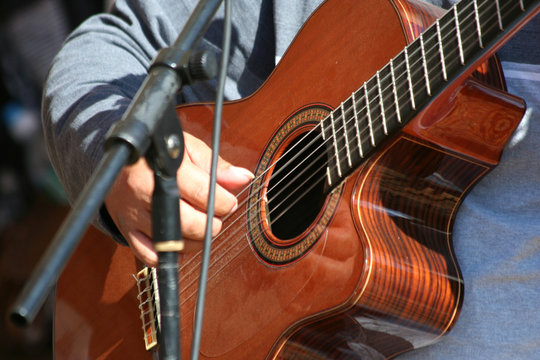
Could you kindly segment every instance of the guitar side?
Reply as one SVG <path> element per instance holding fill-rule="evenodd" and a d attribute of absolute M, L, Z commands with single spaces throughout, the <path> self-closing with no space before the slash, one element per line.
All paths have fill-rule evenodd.
<path fill-rule="evenodd" d="M 434 343 L 451 330 L 458 318 L 464 293 L 464 285 L 452 244 L 453 225 L 459 206 L 470 189 L 493 168 L 496 157 L 487 162 L 483 156 L 470 157 L 415 136 L 419 127 L 425 136 L 447 144 L 445 129 L 455 134 L 467 123 L 466 129 L 473 127 L 489 132 L 495 128 L 506 129 L 505 138 L 521 118 L 525 106 L 519 99 L 507 96 L 474 81 L 467 81 L 459 90 L 458 100 L 446 104 L 452 109 L 442 116 L 434 106 L 371 159 L 354 176 L 354 188 L 349 205 L 365 262 L 361 285 L 337 311 L 324 313 L 302 320 L 290 327 L 274 348 L 278 359 L 301 358 L 364 359 L 390 358 L 402 353 Z M 488 140 L 484 145 L 486 155 L 501 140 L 497 135 L 478 132 L 474 135 Z M 428 118 L 432 127 L 421 126 Z M 462 139 L 469 137 L 471 133 L 463 135 Z"/>
<path fill-rule="evenodd" d="M 523 104 L 516 98 L 471 80 L 457 83 L 443 96 L 411 122 L 407 127 L 346 180 L 333 203 L 329 199 L 321 206 L 326 210 L 308 230 L 294 236 L 301 245 L 314 231 L 319 231 L 316 240 L 305 254 L 288 262 L 276 264 L 256 252 L 248 217 L 231 227 L 226 237 L 214 243 L 201 351 L 201 358 L 327 358 L 348 357 L 339 350 L 355 350 L 351 358 L 367 356 L 389 357 L 432 342 L 448 331 L 457 319 L 463 293 L 459 269 L 451 248 L 451 227 L 459 204 L 469 188 L 497 163 L 503 147 L 523 113 Z M 224 106 L 221 155 L 230 162 L 256 171 L 266 150 L 275 142 L 276 149 L 282 149 L 294 132 L 310 126 L 310 122 L 302 123 L 305 109 L 313 105 L 334 108 L 406 45 L 408 36 L 404 30 L 406 22 L 392 2 L 371 0 L 363 2 L 361 10 L 356 2 L 331 0 L 323 4 L 304 27 L 264 86 L 248 98 Z M 55 323 L 55 358 L 151 358 L 144 348 L 133 274 L 138 266 L 130 252 L 91 230 L 69 263 L 58 284 Z M 182 259 L 181 285 L 183 358 L 189 357 L 199 254 Z M 208 105 L 191 105 L 179 108 L 178 113 L 185 129 L 209 143 L 212 107 Z M 280 129 L 296 122 L 279 140 Z M 242 205 L 236 213 L 249 213 L 248 205 Z M 329 221 L 322 229 L 314 229 L 321 220 Z M 329 28 L 337 28 L 330 37 L 327 32 Z"/>

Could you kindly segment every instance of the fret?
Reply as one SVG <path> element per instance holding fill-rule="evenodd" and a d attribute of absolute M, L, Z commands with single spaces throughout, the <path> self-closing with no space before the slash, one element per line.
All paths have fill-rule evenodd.
<path fill-rule="evenodd" d="M 455 25 L 457 37 L 459 53 L 461 64 L 464 65 L 465 63 L 462 41 L 461 36 L 461 32 L 459 22 L 457 6 L 453 6 L 454 13 Z"/>
<path fill-rule="evenodd" d="M 450 10 L 378 71 L 347 99 L 341 103 L 331 114 L 320 122 L 321 135 L 325 143 L 328 162 L 326 173 L 330 187 L 334 186 L 347 176 L 367 157 L 374 152 L 381 141 L 406 124 L 430 101 L 429 97 L 436 95 L 446 87 L 448 83 L 464 72 L 463 66 L 470 66 L 471 61 L 492 47 L 506 27 L 511 27 L 517 19 L 527 16 L 520 11 L 532 12 L 530 3 L 523 0 L 476 0 L 468 1 L 460 1 Z M 354 149 L 357 144 L 358 150 Z"/>
<path fill-rule="evenodd" d="M 408 75 L 407 80 L 409 87 L 408 94 L 410 98 L 412 110 L 416 110 L 423 104 L 424 100 L 429 94 L 433 83 L 431 77 L 436 75 L 435 73 L 430 71 L 433 61 L 438 65 L 437 57 L 432 56 L 428 59 L 427 57 L 423 57 L 422 47 L 423 41 L 427 39 L 425 32 L 422 38 L 418 38 L 407 46 L 404 51 L 405 63 L 405 67 Z M 426 80 L 426 73 L 429 74 L 429 91 Z M 432 46 L 426 46 L 426 50 L 434 47 Z"/>
<path fill-rule="evenodd" d="M 439 18 L 438 20 L 437 18 L 436 23 L 437 36 L 439 47 L 440 60 L 441 64 L 442 72 L 444 81 L 448 80 L 445 57 L 442 43 Z"/>
<path fill-rule="evenodd" d="M 360 158 L 363 158 L 364 156 L 362 145 L 362 138 L 361 133 L 359 127 L 359 121 L 358 117 L 357 108 L 356 94 L 354 91 L 352 94 L 353 112 L 355 128 L 358 145 L 358 149 Z"/>
<path fill-rule="evenodd" d="M 396 115 L 398 123 L 402 123 L 400 106 L 399 105 L 399 97 L 397 91 L 395 74 L 394 70 L 393 59 L 391 59 L 390 62 L 391 80 L 392 84 L 392 88 L 394 97 L 394 101 L 396 110 Z"/>
<path fill-rule="evenodd" d="M 346 118 L 346 116 L 344 108 L 344 103 L 342 102 L 340 106 L 341 107 L 342 117 L 341 115 L 342 123 L 342 127 L 343 129 L 345 146 L 348 165 L 350 167 L 352 167 L 352 160 L 351 156 L 349 139 L 348 134 L 347 125 L 348 121 Z"/>
<path fill-rule="evenodd" d="M 439 19 L 439 26 L 441 30 L 441 41 L 438 46 L 442 49 L 442 53 L 444 57 L 444 67 L 446 75 L 446 81 L 450 80 L 455 71 L 460 71 L 461 67 L 457 30 L 455 24 L 454 12 L 450 10 L 447 15 Z"/>
<path fill-rule="evenodd" d="M 330 113 L 330 115 L 326 117 L 319 122 L 321 129 L 321 135 L 326 148 L 326 152 L 328 163 L 326 168 L 328 180 L 328 184 L 331 188 L 334 183 L 333 179 L 334 179 L 336 175 L 332 178 L 333 172 L 330 170 L 336 167 L 334 163 L 334 156 L 331 156 L 334 152 L 335 137 L 333 136 L 332 127 L 333 122 L 332 118 L 334 113 Z M 333 140 L 332 143 L 328 141 Z"/>
<path fill-rule="evenodd" d="M 484 48 L 483 42 L 482 39 L 482 32 L 480 22 L 480 17 L 479 15 L 477 1 L 475 0 L 473 0 L 474 7 L 474 11 L 475 17 L 478 40 L 480 48 Z"/>
<path fill-rule="evenodd" d="M 338 142 L 335 128 L 334 111 L 332 111 L 330 115 L 333 145 L 336 162 L 337 171 L 340 178 L 342 175 L 339 154 L 338 146 L 337 142 Z"/>
<path fill-rule="evenodd" d="M 478 50 L 482 49 L 487 46 L 489 39 L 496 37 L 499 33 L 501 29 L 500 28 L 503 24 L 503 18 L 499 8 L 500 4 L 500 0 L 490 0 L 483 3 L 482 2 L 478 3 L 478 20 L 480 24 L 481 28 L 482 43 Z M 497 20 L 495 20 L 495 13 L 497 16 Z"/>
<path fill-rule="evenodd" d="M 410 101 L 410 93 L 409 76 L 407 75 L 407 71 L 405 57 L 405 51 L 402 51 L 393 59 L 392 64 L 392 69 L 394 72 L 394 83 L 395 89 L 398 99 L 397 105 L 398 105 L 400 119 L 402 123 L 406 123 L 407 117 L 411 110 Z"/>
<path fill-rule="evenodd" d="M 383 121 L 384 121 L 383 127 L 383 131 L 375 134 L 375 136 L 386 137 L 390 135 L 394 129 L 400 127 L 401 120 L 401 110 L 397 102 L 399 97 L 396 84 L 395 71 L 393 64 L 393 60 L 378 71 L 377 81 L 379 100 L 379 106 Z"/>
<path fill-rule="evenodd" d="M 484 4 L 480 4 L 480 12 L 486 12 L 486 20 L 488 17 L 490 12 L 496 12 L 497 16 L 498 30 L 503 30 L 510 26 L 512 26 L 512 22 L 517 18 L 522 16 L 523 12 L 527 12 L 527 3 L 522 0 L 517 1 L 515 0 L 493 0 L 494 5 L 489 1 L 488 6 L 491 5 L 493 10 L 486 11 Z M 486 36 L 484 33 L 484 40 L 486 40 Z M 489 20 L 493 22 L 495 20 Z"/>
<path fill-rule="evenodd" d="M 388 135 L 388 128 L 385 111 L 384 102 L 383 104 L 384 97 L 383 97 L 381 84 L 380 77 L 380 73 L 378 70 L 376 74 L 377 82 L 378 93 L 379 99 L 379 103 L 383 126 L 383 130 L 385 135 Z"/>
<path fill-rule="evenodd" d="M 326 172 L 328 183 L 331 186 L 348 175 L 361 160 L 364 155 L 361 143 L 361 134 L 360 127 L 362 121 L 365 121 L 365 117 L 360 116 L 355 99 L 356 93 L 352 93 L 350 97 L 343 102 L 324 119 L 320 122 L 322 131 L 326 140 L 326 145 L 328 160 Z M 355 141 L 358 141 L 360 154 L 359 155 L 351 150 L 352 146 L 356 146 Z"/>
<path fill-rule="evenodd" d="M 478 4 L 477 0 L 470 2 L 464 2 L 461 6 L 457 6 L 463 18 L 460 22 L 460 30 L 462 35 L 468 34 L 462 37 L 463 52 L 466 62 L 475 53 L 485 47 L 485 40 L 489 39 L 489 34 L 493 35 L 493 31 L 498 32 L 494 17 L 495 7 L 494 1 L 490 0 Z M 468 14 L 467 16 L 463 16 L 463 14 Z"/>
<path fill-rule="evenodd" d="M 347 164 L 343 164 L 343 167 L 347 167 L 347 171 L 353 168 L 354 164 L 361 162 L 362 156 L 362 148 L 360 145 L 361 139 L 360 134 L 358 114 L 355 104 L 356 104 L 356 96 L 353 92 L 350 97 L 345 100 L 341 105 L 343 114 L 342 121 L 342 126 L 344 130 L 344 142 L 346 143 L 347 159 Z"/>
<path fill-rule="evenodd" d="M 427 63 L 425 53 L 423 35 L 422 33 L 419 38 L 421 49 L 422 64 L 423 66 L 425 79 L 426 91 L 429 96 L 431 96 L 431 90 L 429 78 L 429 73 L 427 67 Z"/>
<path fill-rule="evenodd" d="M 333 112 L 331 112 L 330 115 L 321 120 L 319 123 L 321 130 L 321 136 L 323 140 L 323 144 L 325 145 L 327 158 L 326 174 L 329 187 L 332 187 L 334 183 L 331 169 L 335 167 L 332 154 L 334 149 L 334 142 L 331 144 L 328 143 L 328 140 L 332 137 L 333 139 L 332 129 L 333 119 L 332 121 L 333 116 Z M 330 124 L 326 123 L 327 121 L 330 121 Z"/>
<path fill-rule="evenodd" d="M 395 74 L 394 70 L 393 59 L 391 59 L 390 65 L 391 73 L 392 91 L 393 89 L 395 107 L 396 111 L 396 115 L 398 123 L 402 124 L 401 111 L 397 89 Z"/>
<path fill-rule="evenodd" d="M 367 86 L 365 82 L 364 85 L 364 92 L 366 107 L 367 118 L 369 130 L 369 133 L 371 141 L 372 146 L 375 147 L 376 145 L 373 128 L 373 125 L 371 116 L 370 103 L 368 95 Z"/>
<path fill-rule="evenodd" d="M 326 170 L 328 180 L 328 184 L 331 188 L 333 185 L 332 175 L 330 169 L 333 163 L 331 155 L 333 148 L 333 146 L 328 144 L 327 140 L 332 136 L 332 131 L 331 127 L 333 122 L 332 119 L 333 113 L 329 114 L 331 115 L 326 117 L 319 122 L 321 132 L 321 136 L 323 140 L 323 142 L 326 146 L 326 152 L 328 160 L 328 164 Z M 327 121 L 330 121 L 330 124 L 326 123 Z"/>
<path fill-rule="evenodd" d="M 326 141 L 326 137 L 324 125 L 324 119 L 318 124 L 320 124 L 321 130 L 321 135 L 324 141 Z"/>
<path fill-rule="evenodd" d="M 501 12 L 499 0 L 495 0 L 496 4 L 496 8 L 497 16 L 498 20 L 499 28 L 501 31 L 505 29 L 504 28 L 503 26 Z"/>
<path fill-rule="evenodd" d="M 416 106 L 415 102 L 414 95 L 412 80 L 411 76 L 409 60 L 408 51 L 408 47 L 405 47 L 404 52 L 406 68 L 408 84 L 409 84 L 409 92 L 410 96 L 411 106 L 413 110 L 416 110 Z"/>
<path fill-rule="evenodd" d="M 447 82 L 448 76 L 445 53 L 443 48 L 439 39 L 443 37 L 439 30 L 441 25 L 438 22 L 425 31 L 420 39 L 424 48 L 424 61 L 423 65 L 426 76 L 426 92 L 428 97 L 436 94 L 437 90 Z"/>
<path fill-rule="evenodd" d="M 326 174 L 329 187 L 333 185 L 332 178 L 330 173 L 330 169 L 327 165 L 326 170 Z"/>

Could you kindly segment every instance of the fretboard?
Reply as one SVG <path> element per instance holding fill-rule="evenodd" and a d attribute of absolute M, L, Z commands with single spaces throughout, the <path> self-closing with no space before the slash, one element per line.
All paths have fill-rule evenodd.
<path fill-rule="evenodd" d="M 329 189 L 340 183 L 366 159 L 384 140 L 397 132 L 412 119 L 453 81 L 475 64 L 487 53 L 495 47 L 499 46 L 505 34 L 524 22 L 526 18 L 538 8 L 540 0 L 462 0 L 448 11 L 366 82 L 327 117 L 320 122 L 322 136 L 327 145 L 328 158 L 327 177 Z"/>

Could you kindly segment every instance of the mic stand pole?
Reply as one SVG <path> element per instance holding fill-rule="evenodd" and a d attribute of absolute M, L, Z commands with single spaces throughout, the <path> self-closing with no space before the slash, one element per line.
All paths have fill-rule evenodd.
<path fill-rule="evenodd" d="M 222 0 L 201 0 L 173 45 L 159 53 L 145 80 L 125 114 L 112 130 L 113 136 L 107 138 L 105 155 L 101 161 L 47 250 L 36 267 L 10 311 L 10 318 L 16 325 L 25 325 L 33 321 L 46 298 L 51 292 L 61 272 L 78 244 L 88 225 L 99 209 L 118 174 L 126 164 L 136 162 L 139 157 L 147 153 L 151 143 L 150 137 L 155 133 L 159 123 L 164 116 L 174 110 L 173 104 L 177 92 L 181 89 L 182 85 L 194 80 L 187 67 L 189 56 L 188 51 L 194 48 L 204 34 Z M 162 261 L 169 261 L 173 258 L 177 267 L 177 252 L 161 257 Z M 167 166 L 164 172 L 159 172 L 158 178 L 164 176 L 165 184 L 171 183 L 171 176 L 167 176 Z M 170 346 L 171 354 L 180 348 L 178 344 Z M 180 359 L 180 353 L 169 356 L 169 359 Z M 163 244 L 157 246 L 162 250 L 166 249 L 167 239 Z M 158 152 L 161 146 L 159 141 L 153 150 Z M 177 235 L 167 232 L 163 238 Z M 173 284 L 170 280 L 165 287 L 169 285 L 177 287 L 178 283 Z M 159 185 L 164 189 L 168 189 L 168 185 Z M 174 202 L 179 207 L 178 196 Z M 178 335 L 173 341 L 180 342 Z M 166 341 L 165 347 L 169 347 L 169 341 Z M 175 290 L 175 298 L 180 294 Z M 180 245 L 175 241 L 174 248 Z M 162 184 L 161 179 L 155 184 Z M 184 143 L 178 146 L 183 149 Z M 169 274 L 173 271 L 164 271 Z M 176 123 L 181 126 L 176 118 Z"/>
<path fill-rule="evenodd" d="M 152 201 L 152 232 L 154 247 L 158 254 L 157 276 L 160 302 L 160 312 L 159 345 L 160 359 L 171 360 L 176 360 L 180 358 L 180 331 L 178 256 L 178 252 L 184 250 L 184 243 L 181 236 L 179 205 L 180 197 L 176 175 L 182 161 L 184 152 L 184 144 L 181 128 L 172 103 L 163 123 L 152 137 L 152 146 L 146 156 L 147 162 L 154 171 L 154 191 Z"/>

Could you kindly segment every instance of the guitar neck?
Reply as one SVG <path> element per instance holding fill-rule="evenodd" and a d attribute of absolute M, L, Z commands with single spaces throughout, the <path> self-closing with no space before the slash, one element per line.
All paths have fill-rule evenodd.
<path fill-rule="evenodd" d="M 340 183 L 351 173 L 387 138 L 395 134 L 421 111 L 429 103 L 455 80 L 472 69 L 501 46 L 505 39 L 515 32 L 531 17 L 538 12 L 540 0 L 462 0 L 449 10 L 367 81 L 327 117 L 320 122 L 321 135 L 326 144 L 328 159 L 326 175 L 328 189 L 332 189 Z"/>

